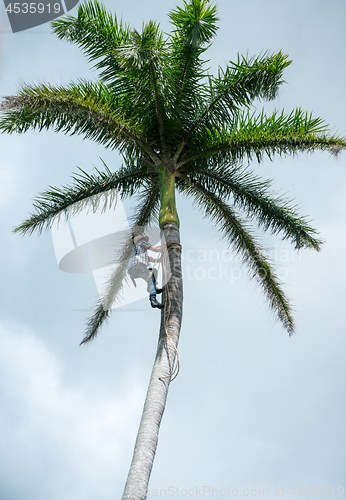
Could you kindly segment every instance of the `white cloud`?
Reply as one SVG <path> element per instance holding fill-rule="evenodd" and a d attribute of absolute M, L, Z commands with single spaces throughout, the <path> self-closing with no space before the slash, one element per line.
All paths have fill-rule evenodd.
<path fill-rule="evenodd" d="M 130 383 L 130 389 L 124 397 L 116 399 L 103 391 L 97 391 L 89 384 L 79 388 L 69 381 L 64 380 L 64 372 L 60 360 L 51 352 L 27 329 L 0 328 L 0 365 L 1 375 L 0 390 L 2 403 L 0 413 L 0 464 L 0 485 L 0 498 L 6 498 L 45 500 L 107 498 L 111 496 L 114 482 L 119 474 L 124 478 L 123 465 L 123 448 L 130 448 L 142 403 L 142 394 L 138 386 Z"/>

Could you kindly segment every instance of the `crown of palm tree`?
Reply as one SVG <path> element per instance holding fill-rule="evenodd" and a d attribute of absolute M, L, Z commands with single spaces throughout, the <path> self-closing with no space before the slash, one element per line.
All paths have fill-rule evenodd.
<path fill-rule="evenodd" d="M 120 150 L 125 164 L 113 173 L 105 166 L 91 175 L 81 169 L 73 178 L 73 184 L 50 189 L 39 195 L 34 204 L 34 213 L 16 228 L 16 232 L 30 234 L 50 227 L 55 217 L 90 197 L 117 190 L 122 198 L 139 194 L 140 201 L 132 220 L 133 226 L 142 226 L 159 217 L 160 227 L 168 220 L 179 224 L 174 199 L 174 189 L 190 198 L 219 229 L 226 240 L 250 267 L 252 274 L 260 283 L 274 311 L 291 334 L 294 326 L 289 304 L 268 259 L 247 221 L 256 221 L 260 227 L 291 241 L 296 249 L 307 248 L 320 249 L 321 241 L 307 220 L 299 215 L 293 203 L 272 193 L 269 181 L 260 179 L 248 167 L 253 158 L 260 162 L 267 156 L 297 153 L 301 151 L 328 150 L 335 154 L 346 145 L 344 138 L 331 135 L 322 120 L 298 108 L 287 114 L 276 112 L 269 116 L 262 111 L 254 112 L 255 100 L 271 100 L 275 98 L 282 83 L 284 70 L 292 62 L 281 51 L 275 54 L 266 53 L 250 58 L 239 56 L 236 62 L 230 62 L 214 76 L 208 73 L 202 57 L 217 32 L 217 9 L 206 0 L 184 0 L 183 8 L 178 7 L 169 14 L 173 29 L 171 35 L 164 35 L 153 20 L 143 25 L 141 33 L 120 21 L 99 3 L 89 1 L 79 6 L 77 18 L 66 16 L 52 23 L 54 33 L 60 38 L 77 44 L 99 72 L 99 80 L 95 82 L 80 80 L 64 87 L 47 85 L 23 86 L 16 96 L 5 97 L 0 107 L 3 112 L 0 122 L 0 131 L 22 133 L 31 128 L 40 130 L 49 128 L 71 134 L 79 134 L 109 148 Z M 121 289 L 131 248 L 129 240 L 122 251 L 121 262 L 110 281 L 105 304 L 100 301 L 88 325 L 84 342 L 94 337 Z"/>

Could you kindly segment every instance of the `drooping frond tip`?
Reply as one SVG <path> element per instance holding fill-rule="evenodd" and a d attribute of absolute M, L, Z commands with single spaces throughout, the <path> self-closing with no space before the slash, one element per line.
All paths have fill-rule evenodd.
<path fill-rule="evenodd" d="M 186 182 L 183 187 L 182 191 L 186 194 L 194 197 L 194 201 L 204 213 L 207 218 L 211 219 L 227 242 L 236 253 L 240 256 L 242 260 L 250 269 L 251 277 L 256 279 L 266 296 L 269 304 L 276 316 L 291 336 L 294 330 L 294 323 L 289 302 L 284 293 L 281 287 L 280 282 L 263 250 L 246 225 L 230 206 L 219 197 L 212 192 L 195 182 Z"/>
<path fill-rule="evenodd" d="M 127 279 L 127 267 L 129 259 L 133 249 L 133 244 L 132 235 L 128 235 L 122 247 L 115 255 L 115 263 L 114 268 L 108 279 L 103 293 L 94 310 L 94 312 L 87 322 L 86 334 L 81 343 L 84 344 L 96 338 L 101 327 L 108 318 L 111 309 L 114 303 L 120 300 L 123 289 Z M 158 185 L 149 185 L 141 194 L 141 200 L 131 220 L 134 228 L 142 227 L 150 223 L 157 212 L 157 207 L 159 200 L 159 192 Z"/>
<path fill-rule="evenodd" d="M 86 333 L 83 339 L 80 343 L 80 345 L 84 344 L 89 342 L 95 338 L 100 327 L 109 317 L 109 311 L 104 309 L 101 299 L 96 305 L 94 312 L 91 318 L 87 322 L 87 326 Z"/>

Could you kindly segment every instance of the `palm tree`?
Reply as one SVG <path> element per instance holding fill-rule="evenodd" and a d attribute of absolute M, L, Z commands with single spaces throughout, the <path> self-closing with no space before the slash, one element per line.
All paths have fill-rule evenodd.
<path fill-rule="evenodd" d="M 144 499 L 156 450 L 159 428 L 175 363 L 182 318 L 183 297 L 179 221 L 175 200 L 175 190 L 190 198 L 219 229 L 226 241 L 250 268 L 252 277 L 258 280 L 275 314 L 290 334 L 295 330 L 289 303 L 268 258 L 247 221 L 257 222 L 258 226 L 291 241 L 296 249 L 307 248 L 320 250 L 321 242 L 316 232 L 289 201 L 272 193 L 269 182 L 255 175 L 249 168 L 250 160 L 306 151 L 327 150 L 335 154 L 346 147 L 346 139 L 331 135 L 323 121 L 298 108 L 287 114 L 276 112 L 269 116 L 263 111 L 253 112 L 255 99 L 272 100 L 277 96 L 284 70 L 292 62 L 281 52 L 274 54 L 266 53 L 250 58 L 239 56 L 236 62 L 231 62 L 215 76 L 207 73 L 202 57 L 217 32 L 217 8 L 206 0 L 187 0 L 169 14 L 173 28 L 172 35 L 164 35 L 154 21 L 144 24 L 141 33 L 120 22 L 100 4 L 89 0 L 78 8 L 78 17 L 66 16 L 52 23 L 54 33 L 60 38 L 77 44 L 100 72 L 98 82 L 81 81 L 58 87 L 49 85 L 23 86 L 16 96 L 5 97 L 1 105 L 0 130 L 9 133 L 22 133 L 30 129 L 52 128 L 56 131 L 81 135 L 122 153 L 124 165 L 113 173 L 105 166 L 91 175 L 82 170 L 73 177 L 73 183 L 59 188 L 51 188 L 39 195 L 34 204 L 34 213 L 13 230 L 23 234 L 49 229 L 57 216 L 77 211 L 92 199 L 93 203 L 115 190 L 122 198 L 138 195 L 139 202 L 132 219 L 133 232 L 158 219 L 162 237 L 171 244 L 168 254 L 171 276 L 164 290 L 164 299 L 157 352 L 123 499 Z M 133 246 L 129 237 L 119 257 L 119 263 L 110 279 L 108 289 L 89 320 L 82 344 L 93 339 L 108 316 L 113 303 L 120 294 L 126 275 L 127 261 Z"/>

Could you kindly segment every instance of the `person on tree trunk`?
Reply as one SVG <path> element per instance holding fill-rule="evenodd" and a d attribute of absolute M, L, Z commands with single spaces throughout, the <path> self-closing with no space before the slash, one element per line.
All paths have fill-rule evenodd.
<path fill-rule="evenodd" d="M 149 262 L 155 263 L 157 261 L 148 255 L 148 250 L 155 252 L 161 252 L 171 244 L 167 243 L 157 247 L 150 245 L 148 236 L 139 235 L 134 238 L 134 248 L 128 264 L 127 272 L 131 278 L 136 287 L 135 278 L 143 278 L 147 283 L 147 290 L 149 294 L 149 299 L 152 307 L 162 309 L 165 305 L 157 301 L 156 294 L 162 293 L 162 289 L 156 287 L 157 270 L 149 267 Z"/>

